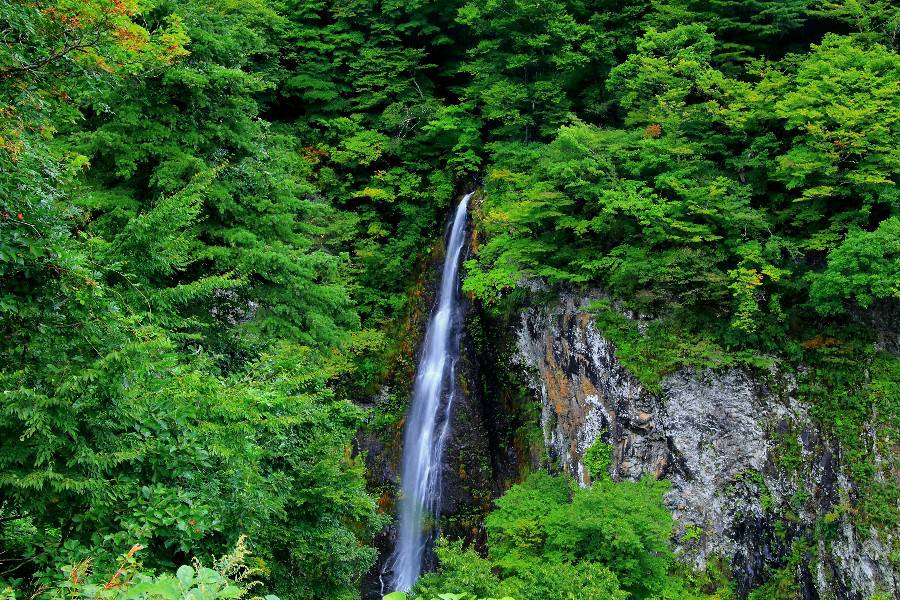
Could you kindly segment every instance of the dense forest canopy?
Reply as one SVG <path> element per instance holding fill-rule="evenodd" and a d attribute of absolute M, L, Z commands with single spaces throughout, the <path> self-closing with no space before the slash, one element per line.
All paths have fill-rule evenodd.
<path fill-rule="evenodd" d="M 618 345 L 622 361 L 649 385 L 680 366 L 803 364 L 802 388 L 818 418 L 842 445 L 858 494 L 846 501 L 859 527 L 898 528 L 896 468 L 899 360 L 875 345 L 871 314 L 895 314 L 900 300 L 900 8 L 888 0 L 486 0 L 477 2 L 408 0 L 0 0 L 0 583 L 1 595 L 175 595 L 204 577 L 225 596 L 263 591 L 285 598 L 354 598 L 376 555 L 372 537 L 391 519 L 367 489 L 353 435 L 370 415 L 354 404 L 398 368 L 408 350 L 395 332 L 416 299 L 409 292 L 440 235 L 455 192 L 483 184 L 485 195 L 473 218 L 479 243 L 466 267 L 465 292 L 496 315 L 508 314 L 525 300 L 531 280 L 563 288 L 600 287 L 628 310 L 657 319 L 649 332 L 639 333 L 612 303 L 597 307 L 598 323 Z M 536 474 L 501 498 L 487 523 L 490 550 L 485 557 L 448 542 L 438 549 L 443 570 L 421 581 L 423 598 L 446 591 L 518 598 L 728 598 L 729 582 L 687 572 L 671 552 L 662 483 L 600 481 L 588 490 L 573 490 L 564 477 Z M 789 577 L 776 572 L 759 598 L 793 598 L 799 593 Z M 242 537 L 233 562 L 214 562 Z M 195 556 L 216 568 L 183 567 Z M 263 587 L 242 588 L 251 576 Z"/>

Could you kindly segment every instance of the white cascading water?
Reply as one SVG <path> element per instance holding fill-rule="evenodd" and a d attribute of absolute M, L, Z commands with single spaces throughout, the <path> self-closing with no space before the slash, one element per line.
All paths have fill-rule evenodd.
<path fill-rule="evenodd" d="M 459 351 L 459 312 L 460 296 L 458 272 L 461 252 L 464 246 L 469 194 L 464 196 L 456 209 L 447 245 L 437 304 L 427 326 L 424 344 L 405 427 L 401 472 L 402 493 L 400 501 L 398 540 L 389 564 L 393 575 L 393 589 L 407 592 L 419 577 L 424 553 L 440 510 L 440 490 L 443 447 L 447 436 L 455 390 L 455 369 Z"/>

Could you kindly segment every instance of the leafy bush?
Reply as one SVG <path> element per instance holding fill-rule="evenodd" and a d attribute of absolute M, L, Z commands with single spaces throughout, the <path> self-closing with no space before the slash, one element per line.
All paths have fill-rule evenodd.
<path fill-rule="evenodd" d="M 584 453 L 583 462 L 592 480 L 604 479 L 609 477 L 609 468 L 613 463 L 613 449 L 612 445 L 602 441 L 602 436 L 606 434 L 606 429 L 598 435 L 596 440 L 588 450 Z"/>
<path fill-rule="evenodd" d="M 479 597 L 505 595 L 521 600 L 540 599 L 553 597 L 611 599 L 663 597 L 668 598 L 699 598 L 704 596 L 691 591 L 686 581 L 672 575 L 677 564 L 669 546 L 673 520 L 661 501 L 668 484 L 649 480 L 615 483 L 607 478 L 595 482 L 591 488 L 578 489 L 568 477 L 535 473 L 501 497 L 486 522 L 488 534 L 488 557 L 484 558 L 457 543 L 441 542 L 438 546 L 439 569 L 437 573 L 424 575 L 415 588 L 416 594 L 427 598 L 443 589 L 464 590 Z"/>
<path fill-rule="evenodd" d="M 60 569 L 66 578 L 39 591 L 30 598 L 63 599 L 90 599 L 127 600 L 136 599 L 179 600 L 191 598 L 198 600 L 215 600 L 249 598 L 254 590 L 260 586 L 260 582 L 253 578 L 261 573 L 260 569 L 251 567 L 247 564 L 250 553 L 242 536 L 230 553 L 215 560 L 211 568 L 195 560 L 193 564 L 180 566 L 174 574 L 166 573 L 155 575 L 142 569 L 137 553 L 144 547 L 137 544 L 119 558 L 118 569 L 110 576 L 100 576 L 93 571 L 91 558 L 85 559 L 75 565 L 66 565 Z M 17 593 L 11 588 L 0 591 L 0 599 L 15 600 Z M 278 600 L 277 596 L 267 595 L 263 598 L 256 596 L 252 600 Z"/>

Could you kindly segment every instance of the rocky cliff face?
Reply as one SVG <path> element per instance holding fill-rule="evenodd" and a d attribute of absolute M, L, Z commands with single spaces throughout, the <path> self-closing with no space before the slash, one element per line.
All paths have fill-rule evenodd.
<path fill-rule="evenodd" d="M 850 491 L 850 483 L 841 472 L 841 453 L 814 424 L 797 398 L 794 378 L 774 370 L 764 373 L 735 368 L 705 372 L 680 371 L 662 380 L 662 394 L 652 394 L 617 361 L 614 345 L 599 332 L 585 307 L 592 297 L 564 296 L 556 307 L 524 310 L 516 328 L 517 346 L 514 358 L 540 402 L 543 436 L 551 464 L 574 475 L 585 486 L 591 481 L 583 463 L 583 455 L 598 439 L 613 446 L 612 476 L 617 479 L 635 479 L 647 475 L 668 478 L 673 484 L 665 499 L 678 524 L 679 552 L 701 569 L 712 559 L 730 563 L 741 597 L 767 579 L 773 569 L 785 565 L 795 540 L 806 542 L 795 573 L 805 598 L 867 599 L 878 593 L 897 598 L 900 588 L 889 558 L 893 541 L 890 535 L 856 531 L 842 508 Z M 797 464 L 787 465 L 781 453 L 786 443 L 799 447 Z M 831 523 L 829 536 L 812 535 L 821 520 Z"/>

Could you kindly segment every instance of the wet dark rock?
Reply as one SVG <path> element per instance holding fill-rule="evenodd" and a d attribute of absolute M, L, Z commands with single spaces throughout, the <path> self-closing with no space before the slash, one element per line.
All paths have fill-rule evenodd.
<path fill-rule="evenodd" d="M 853 318 L 858 322 L 870 328 L 876 333 L 878 349 L 900 356 L 900 301 L 894 298 L 888 298 L 875 301 L 868 309 L 856 309 L 852 314 Z"/>

